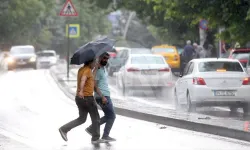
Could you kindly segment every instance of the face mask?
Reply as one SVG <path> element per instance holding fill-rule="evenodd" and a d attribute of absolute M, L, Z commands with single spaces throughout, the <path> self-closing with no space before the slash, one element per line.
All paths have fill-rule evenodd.
<path fill-rule="evenodd" d="M 107 64 L 107 62 L 106 61 L 102 61 L 99 63 L 103 66 L 106 66 Z"/>

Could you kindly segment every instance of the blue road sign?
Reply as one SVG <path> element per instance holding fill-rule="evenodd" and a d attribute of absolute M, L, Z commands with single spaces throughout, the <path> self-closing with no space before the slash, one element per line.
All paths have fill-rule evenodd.
<path fill-rule="evenodd" d="M 69 25 L 68 29 L 66 25 L 66 38 L 68 35 L 69 32 L 69 37 L 72 38 L 78 38 L 80 35 L 80 28 L 79 24 L 69 24 Z"/>
<path fill-rule="evenodd" d="M 204 30 L 207 30 L 208 28 L 208 21 L 204 19 L 202 19 L 199 24 L 199 27 Z"/>

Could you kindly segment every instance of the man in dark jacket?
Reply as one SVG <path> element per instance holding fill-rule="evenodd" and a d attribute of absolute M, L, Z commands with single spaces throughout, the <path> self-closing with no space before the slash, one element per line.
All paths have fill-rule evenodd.
<path fill-rule="evenodd" d="M 191 45 L 191 41 L 189 40 L 188 39 L 187 44 L 184 48 L 184 50 L 181 56 L 181 70 L 180 75 L 183 75 L 183 72 L 186 65 L 190 60 L 192 60 L 196 53 L 193 46 Z"/>

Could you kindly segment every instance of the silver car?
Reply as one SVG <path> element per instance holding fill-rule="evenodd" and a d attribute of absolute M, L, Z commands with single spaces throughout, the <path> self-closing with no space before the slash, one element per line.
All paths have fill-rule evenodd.
<path fill-rule="evenodd" d="M 184 104 L 189 112 L 200 106 L 229 106 L 231 111 L 235 111 L 240 107 L 244 108 L 244 112 L 249 113 L 250 103 L 250 94 L 247 92 L 250 92 L 250 80 L 249 76 L 239 61 L 237 60 L 221 58 L 218 59 L 214 58 L 209 58 L 205 59 L 194 59 L 189 62 L 184 70 L 184 74 L 181 78 L 177 80 L 175 87 L 175 100 L 177 108 Z"/>

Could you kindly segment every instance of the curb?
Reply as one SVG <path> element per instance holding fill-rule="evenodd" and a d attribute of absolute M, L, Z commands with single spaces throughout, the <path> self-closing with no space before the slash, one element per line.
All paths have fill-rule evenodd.
<path fill-rule="evenodd" d="M 230 129 L 230 128 L 212 125 L 185 120 L 168 117 L 159 116 L 151 114 L 135 111 L 117 107 L 114 106 L 115 112 L 119 115 L 120 115 L 141 120 L 152 122 L 164 125 L 171 126 L 176 128 L 180 128 L 194 131 L 199 132 L 211 134 L 225 137 L 232 138 L 245 141 L 250 142 L 250 133 L 242 130 Z M 53 72 L 54 71 L 50 70 L 50 73 L 53 78 L 58 86 L 64 93 L 67 96 L 71 99 L 74 100 L 75 96 L 71 92 L 70 94 L 70 89 L 63 86 L 67 86 L 63 83 L 61 84 L 59 80 Z"/>

